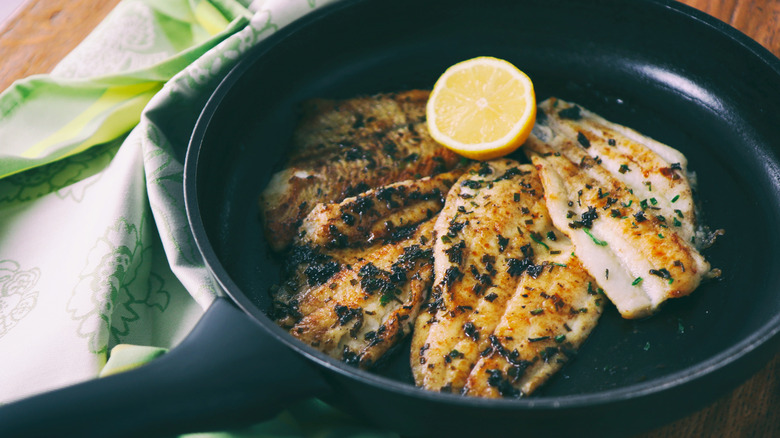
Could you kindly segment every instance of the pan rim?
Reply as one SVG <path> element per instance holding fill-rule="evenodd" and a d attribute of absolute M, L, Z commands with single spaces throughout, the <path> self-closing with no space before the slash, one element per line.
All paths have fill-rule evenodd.
<path fill-rule="evenodd" d="M 197 120 L 186 152 L 184 175 L 185 209 L 195 241 L 207 267 L 224 291 L 242 310 L 250 315 L 268 333 L 309 360 L 326 369 L 347 378 L 375 387 L 380 387 L 398 394 L 440 403 L 483 408 L 511 410 L 539 409 L 562 410 L 605 405 L 638 399 L 691 385 L 708 374 L 733 368 L 734 363 L 745 359 L 750 355 L 777 349 L 780 339 L 780 315 L 776 315 L 760 328 L 736 344 L 708 359 L 667 375 L 642 382 L 585 394 L 558 396 L 534 396 L 517 399 L 488 399 L 429 391 L 401 381 L 349 366 L 293 338 L 269 319 L 239 288 L 222 265 L 210 242 L 201 217 L 198 196 L 197 170 L 201 148 L 211 120 L 232 87 L 255 62 L 275 46 L 298 31 L 339 11 L 371 0 L 342 0 L 313 12 L 288 25 L 253 48 L 226 74 L 208 100 Z M 631 3 L 645 3 L 644 7 L 661 7 L 703 26 L 733 41 L 770 68 L 780 77 L 780 59 L 743 33 L 729 25 L 689 6 L 670 0 L 638 0 Z"/>

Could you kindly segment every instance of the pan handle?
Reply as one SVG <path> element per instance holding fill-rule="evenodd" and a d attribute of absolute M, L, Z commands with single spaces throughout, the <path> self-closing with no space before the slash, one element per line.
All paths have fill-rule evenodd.
<path fill-rule="evenodd" d="M 270 418 L 292 403 L 314 395 L 321 395 L 327 391 L 327 385 L 313 364 L 268 334 L 248 315 L 239 310 L 225 298 L 217 298 L 183 342 L 168 353 L 137 369 L 80 384 L 32 397 L 0 407 L 0 437 L 15 437 L 81 436 L 85 437 L 168 436 L 179 433 L 235 428 Z"/>

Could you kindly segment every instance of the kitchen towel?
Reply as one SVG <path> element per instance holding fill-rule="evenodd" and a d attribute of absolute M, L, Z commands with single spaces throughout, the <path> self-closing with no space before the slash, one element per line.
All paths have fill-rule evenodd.
<path fill-rule="evenodd" d="M 207 272 L 193 241 L 184 212 L 182 187 L 183 153 L 200 110 L 219 81 L 243 53 L 285 25 L 330 1 L 322 0 L 123 0 L 93 32 L 50 73 L 22 79 L 0 94 L 0 359 L 0 404 L 89 379 L 130 369 L 155 358 L 177 344 L 189 331 L 215 297 L 219 288 Z M 371 430 L 317 400 L 307 400 L 272 420 L 244 430 L 191 436 L 291 437 L 296 436 L 395 436 Z"/>

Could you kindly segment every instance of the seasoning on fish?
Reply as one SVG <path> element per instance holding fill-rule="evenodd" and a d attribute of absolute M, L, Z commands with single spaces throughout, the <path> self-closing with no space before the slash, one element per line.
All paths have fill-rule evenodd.
<path fill-rule="evenodd" d="M 433 289 L 426 309 L 418 316 L 412 341 L 411 366 L 416 384 L 427 389 L 490 397 L 527 395 L 557 370 L 579 346 L 596 324 L 603 305 L 601 296 L 589 294 L 588 285 L 596 284 L 573 255 L 570 240 L 553 227 L 545 206 L 542 187 L 534 167 L 505 158 L 482 163 L 458 180 L 448 194 L 444 207 L 435 224 Z"/>
<path fill-rule="evenodd" d="M 374 189 L 336 204 L 318 205 L 304 220 L 288 259 L 286 281 L 276 293 L 274 316 L 279 324 L 289 330 L 293 336 L 334 357 L 364 368 L 370 368 L 390 349 L 410 333 L 419 310 L 430 290 L 433 274 L 432 248 L 434 220 L 444 203 L 444 196 L 461 172 L 456 171 L 417 180 L 405 181 Z"/>
<path fill-rule="evenodd" d="M 539 171 L 544 188 L 546 203 L 555 225 L 572 240 L 578 257 L 624 318 L 640 318 L 654 313 L 665 300 L 690 294 L 706 276 L 717 274 L 697 250 L 695 209 L 687 173 L 687 161 L 679 151 L 644 136 L 628 128 L 612 123 L 577 105 L 553 98 L 540 103 L 536 127 L 523 148 Z"/>
<path fill-rule="evenodd" d="M 314 99 L 303 104 L 301 120 L 293 135 L 290 153 L 285 169 L 272 176 L 260 199 L 260 209 L 264 222 L 267 241 L 273 250 L 282 251 L 290 245 L 303 219 L 317 204 L 337 202 L 370 189 L 405 180 L 428 176 L 454 169 L 460 160 L 456 154 L 439 145 L 429 137 L 425 122 L 425 107 L 429 92 L 421 90 L 408 91 L 342 100 Z"/>

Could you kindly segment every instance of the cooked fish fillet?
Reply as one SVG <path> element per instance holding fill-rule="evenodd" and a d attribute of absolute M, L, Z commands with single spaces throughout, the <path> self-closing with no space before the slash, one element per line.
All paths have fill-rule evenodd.
<path fill-rule="evenodd" d="M 303 221 L 302 230 L 295 240 L 288 263 L 286 281 L 275 296 L 275 317 L 280 325 L 289 329 L 292 335 L 330 355 L 365 368 L 371 367 L 388 350 L 410 333 L 415 318 L 430 289 L 433 275 L 432 252 L 432 234 L 435 217 L 443 206 L 445 194 L 462 171 L 455 171 L 417 180 L 405 181 L 374 189 L 336 204 L 318 205 Z"/>
<path fill-rule="evenodd" d="M 374 366 L 379 358 L 412 331 L 415 318 L 430 289 L 432 278 L 431 242 L 434 218 L 419 225 L 415 233 L 400 242 L 382 245 L 350 264 L 340 264 L 338 271 L 323 284 L 307 289 L 297 300 L 297 311 L 302 315 L 289 330 L 292 335 L 333 357 L 364 368 Z"/>
<path fill-rule="evenodd" d="M 261 211 L 269 244 L 274 250 L 281 251 L 289 246 L 303 218 L 319 203 L 337 202 L 366 190 L 399 181 L 432 175 L 453 169 L 459 163 L 459 157 L 430 139 L 425 122 L 425 108 L 428 92 L 419 90 L 398 93 L 384 94 L 345 100 L 314 100 L 304 104 L 302 119 L 293 135 L 290 157 L 285 169 L 273 175 L 260 200 Z"/>
<path fill-rule="evenodd" d="M 710 271 L 710 266 L 695 248 L 696 221 L 691 190 L 687 177 L 685 157 L 677 151 L 629 129 L 607 121 L 583 108 L 557 99 L 552 98 L 540 103 L 536 126 L 524 149 L 538 169 L 544 186 L 546 203 L 555 225 L 573 240 L 576 255 L 625 318 L 637 318 L 650 315 L 668 298 L 683 296 L 693 291 Z"/>
<path fill-rule="evenodd" d="M 516 397 L 530 394 L 563 366 L 576 352 L 597 324 L 606 300 L 592 278 L 568 248 L 558 259 L 562 262 L 553 262 L 537 276 L 523 275 L 520 282 L 493 334 L 489 336 L 489 346 L 481 351 L 479 360 L 470 373 L 464 392 L 468 395 L 487 397 Z"/>
<path fill-rule="evenodd" d="M 463 169 L 457 169 L 452 171 L 416 180 L 408 180 L 370 190 L 356 197 L 347 199 L 339 203 L 319 204 L 303 219 L 294 245 L 305 245 L 332 248 L 342 248 L 348 246 L 363 246 L 401 234 L 410 227 L 437 215 L 444 203 L 444 198 L 456 179 L 463 173 Z"/>
<path fill-rule="evenodd" d="M 459 179 L 448 194 L 445 205 L 436 222 L 434 250 L 434 285 L 427 309 L 418 316 L 412 342 L 411 365 L 416 384 L 430 390 L 458 392 L 487 396 L 527 394 L 559 368 L 567 356 L 559 354 L 561 346 L 574 351 L 594 326 L 601 312 L 597 296 L 588 294 L 587 284 L 592 281 L 573 256 L 570 240 L 553 228 L 544 203 L 542 187 L 534 167 L 503 159 L 484 163 Z M 549 350 L 546 336 L 556 337 L 567 333 L 566 323 L 571 334 Z M 587 310 L 571 312 L 572 306 Z M 521 370 L 526 361 L 534 365 Z M 532 343 L 523 339 L 541 337 Z M 496 378 L 511 372 L 511 377 Z"/>

